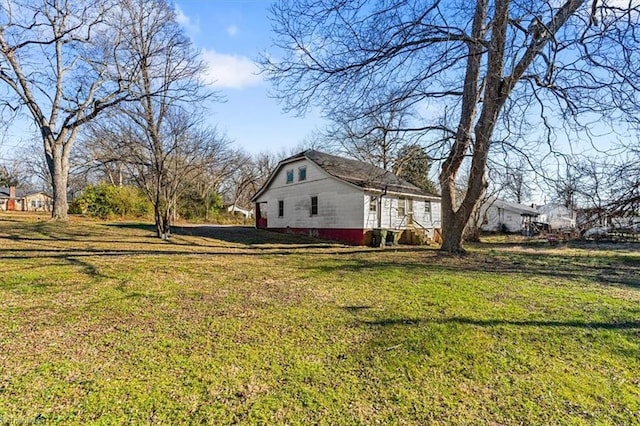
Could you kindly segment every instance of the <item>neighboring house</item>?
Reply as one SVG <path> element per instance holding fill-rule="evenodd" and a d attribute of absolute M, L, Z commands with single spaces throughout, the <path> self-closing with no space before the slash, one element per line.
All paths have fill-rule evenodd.
<path fill-rule="evenodd" d="M 33 211 L 50 212 L 54 201 L 50 195 L 42 191 L 30 192 L 28 193 L 14 187 L 0 187 L 0 210 L 5 211 Z"/>
<path fill-rule="evenodd" d="M 481 230 L 486 231 L 519 233 L 528 228 L 533 221 L 539 214 L 535 208 L 525 205 L 501 200 L 491 196 L 483 205 L 481 209 L 482 219 Z"/>
<path fill-rule="evenodd" d="M 604 208 L 591 208 L 589 209 L 579 209 L 576 213 L 576 227 L 585 230 L 592 228 L 615 229 L 630 229 L 640 233 L 640 211 L 635 211 L 613 214 Z"/>
<path fill-rule="evenodd" d="M 22 195 L 20 195 L 20 201 L 18 201 L 18 195 L 15 187 L 0 187 L 0 210 L 5 211 L 22 210 L 22 201 L 21 199 Z"/>
<path fill-rule="evenodd" d="M 264 229 L 304 234 L 359 245 L 370 244 L 375 228 L 388 229 L 403 237 L 399 241 L 413 241 L 413 236 L 419 234 L 432 238 L 439 232 L 441 219 L 440 196 L 429 193 L 399 178 L 392 173 L 366 163 L 312 150 L 308 150 L 281 161 L 263 186 L 251 199 L 255 204 L 256 227 Z"/>
<path fill-rule="evenodd" d="M 572 229 L 576 227 L 576 221 L 577 213 L 573 210 L 561 204 L 550 203 L 545 205 L 537 206 L 537 209 L 539 213 L 538 221 L 548 224 L 552 230 L 557 230 Z"/>
<path fill-rule="evenodd" d="M 250 210 L 244 209 L 235 205 L 231 205 L 227 207 L 227 212 L 232 213 L 232 214 L 237 213 L 247 219 L 251 218 L 253 216 L 253 212 Z"/>

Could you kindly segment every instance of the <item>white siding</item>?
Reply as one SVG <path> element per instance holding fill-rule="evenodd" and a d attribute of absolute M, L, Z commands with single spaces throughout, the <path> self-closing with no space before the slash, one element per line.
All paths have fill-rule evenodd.
<path fill-rule="evenodd" d="M 395 197 L 385 197 L 384 204 L 383 227 L 395 229 L 403 228 L 407 228 L 407 222 L 404 216 L 399 214 L 400 198 L 393 196 Z M 405 215 L 406 213 L 406 207 L 405 209 Z"/>
<path fill-rule="evenodd" d="M 487 231 L 500 231 L 503 224 L 506 226 L 508 232 L 520 232 L 522 229 L 522 217 L 520 212 L 513 211 L 497 207 L 493 205 L 487 209 L 486 214 L 487 223 L 481 225 L 481 229 Z"/>
<path fill-rule="evenodd" d="M 381 227 L 390 229 L 393 228 L 404 227 L 407 225 L 403 220 L 402 216 L 398 216 L 398 205 L 399 201 L 397 197 L 389 195 L 382 196 L 382 204 Z M 365 195 L 365 229 L 378 228 L 378 217 L 376 212 L 373 212 L 369 209 L 371 197 L 376 197 L 376 195 Z M 379 208 L 380 204 L 378 201 L 377 205 Z"/>
<path fill-rule="evenodd" d="M 576 215 L 574 211 L 564 206 L 555 204 L 549 204 L 538 207 L 538 209 L 541 213 L 537 220 L 541 222 L 547 222 L 552 229 L 574 228 L 577 224 L 575 219 Z"/>
<path fill-rule="evenodd" d="M 413 216 L 416 223 L 414 226 L 419 228 L 421 226 L 428 229 L 441 227 L 441 206 L 440 201 L 431 201 L 420 199 L 413 199 Z M 407 228 L 407 220 L 398 215 L 398 207 L 400 200 L 398 196 L 394 195 L 387 195 L 383 197 L 382 207 L 381 228 Z M 364 212 L 365 228 L 370 229 L 378 227 L 377 212 L 370 210 L 370 202 L 372 198 L 376 199 L 376 195 L 366 194 L 364 201 Z M 431 209 L 430 213 L 426 211 L 425 206 L 426 202 L 430 202 Z M 407 200 L 411 197 L 407 195 Z"/>
<path fill-rule="evenodd" d="M 426 228 L 441 228 L 441 205 L 440 201 L 428 200 L 418 200 L 414 202 L 414 220 Z M 426 211 L 425 203 L 430 203 L 430 212 Z"/>
<path fill-rule="evenodd" d="M 323 228 L 346 229 L 362 229 L 365 206 L 363 190 L 338 180 L 325 172 L 313 163 L 305 159 L 283 165 L 274 177 L 269 187 L 256 201 L 261 202 L 267 202 L 267 228 Z M 311 215 L 311 196 L 318 196 L 318 215 Z M 306 180 L 299 181 L 298 171 L 300 167 L 306 167 Z M 278 200 L 284 201 L 284 213 L 283 217 L 278 216 Z M 294 178 L 292 183 L 287 183 L 287 173 L 290 169 L 294 171 Z"/>
<path fill-rule="evenodd" d="M 364 228 L 369 229 L 378 228 L 377 215 L 377 210 L 372 210 L 370 207 L 372 202 L 376 204 L 376 209 L 380 206 L 377 200 L 377 196 L 372 194 L 365 194 L 364 199 Z"/>

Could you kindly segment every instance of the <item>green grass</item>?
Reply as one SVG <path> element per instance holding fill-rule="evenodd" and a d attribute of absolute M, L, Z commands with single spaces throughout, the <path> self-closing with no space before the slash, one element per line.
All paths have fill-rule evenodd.
<path fill-rule="evenodd" d="M 167 243 L 154 238 L 150 226 L 75 220 L 68 224 L 52 223 L 41 218 L 3 214 L 0 223 L 0 423 L 119 424 L 125 423 L 182 424 L 636 424 L 640 423 L 640 254 L 637 246 L 570 246 L 561 248 L 504 241 L 474 245 L 466 257 L 442 255 L 430 248 L 371 249 L 350 247 L 241 228 L 212 231 L 204 228 L 184 227 Z"/>

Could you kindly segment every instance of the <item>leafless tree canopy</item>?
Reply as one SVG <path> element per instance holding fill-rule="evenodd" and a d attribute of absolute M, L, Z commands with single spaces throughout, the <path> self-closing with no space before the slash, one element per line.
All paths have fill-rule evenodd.
<path fill-rule="evenodd" d="M 53 217 L 63 219 L 67 216 L 67 191 L 72 149 L 81 128 L 100 114 L 119 106 L 118 112 L 129 119 L 128 127 L 142 129 L 152 144 L 158 170 L 162 168 L 161 159 L 175 147 L 179 117 L 192 114 L 185 109 L 200 106 L 212 95 L 203 90 L 200 77 L 204 64 L 175 20 L 175 13 L 171 4 L 164 0 L 96 0 L 3 0 L 0 4 L 0 81 L 11 96 L 7 101 L 12 108 L 24 110 L 40 131 L 54 194 Z M 104 167 L 120 166 L 116 163 L 103 163 Z"/>
<path fill-rule="evenodd" d="M 493 175 L 494 183 L 500 187 L 500 197 L 506 200 L 518 203 L 524 203 L 529 200 L 533 192 L 533 187 L 531 179 L 531 172 L 528 165 L 523 161 L 519 161 L 505 166 L 499 169 L 494 169 Z"/>
<path fill-rule="evenodd" d="M 603 0 L 479 0 L 475 1 L 405 0 L 281 0 L 272 7 L 277 46 L 284 51 L 284 56 L 265 55 L 261 66 L 278 90 L 276 94 L 287 109 L 302 112 L 315 105 L 330 117 L 348 112 L 351 117 L 360 118 L 402 103 L 419 117 L 413 126 L 427 142 L 440 141 L 443 160 L 440 177 L 442 191 L 444 251 L 462 251 L 462 230 L 485 188 L 485 173 L 490 152 L 497 143 L 518 149 L 530 129 L 543 129 L 543 138 L 551 145 L 558 129 L 569 126 L 575 129 L 584 129 L 595 122 L 612 124 L 624 120 L 632 125 L 638 125 L 640 66 L 638 43 L 640 8 L 637 1 Z M 468 188 L 462 200 L 456 200 L 455 187 L 456 177 L 466 157 L 470 160 Z"/>
<path fill-rule="evenodd" d="M 205 88 L 201 78 L 205 65 L 176 21 L 174 10 L 166 0 L 126 0 L 120 2 L 112 24 L 118 26 L 118 32 L 125 35 L 120 46 L 117 63 L 136 67 L 139 71 L 133 75 L 127 89 L 128 96 L 135 101 L 120 105 L 111 122 L 116 132 L 111 139 L 122 155 L 121 159 L 146 193 L 153 205 L 158 236 L 168 235 L 177 200 L 186 187 L 204 174 L 211 159 L 226 142 L 215 130 L 202 127 L 200 120 L 205 103 L 215 95 Z"/>
<path fill-rule="evenodd" d="M 262 186 L 276 167 L 279 161 L 289 155 L 284 153 L 280 156 L 266 152 L 251 155 L 237 151 L 235 161 L 232 163 L 235 167 L 231 174 L 222 183 L 220 190 L 225 196 L 229 202 L 237 206 L 248 209 L 252 208 L 251 198 Z M 297 149 L 295 153 L 301 151 Z"/>
<path fill-rule="evenodd" d="M 162 129 L 162 145 L 155 144 L 146 129 L 136 125 L 123 115 L 101 123 L 100 127 L 95 127 L 90 140 L 86 141 L 86 145 L 94 147 L 102 146 L 100 161 L 120 165 L 125 176 L 140 188 L 153 205 L 158 236 L 168 235 L 178 200 L 188 191 L 199 188 L 206 193 L 217 185 L 222 177 L 216 174 L 227 167 L 228 140 L 214 128 L 204 126 L 201 119 L 180 109 L 167 110 Z"/>
<path fill-rule="evenodd" d="M 586 223 L 582 226 L 592 226 L 605 224 L 609 218 L 637 218 L 640 214 L 640 146 L 630 146 L 625 156 L 621 157 L 573 157 L 571 163 L 566 172 L 554 185 L 557 201 L 567 206 L 584 211 Z"/>
<path fill-rule="evenodd" d="M 414 117 L 411 110 L 406 105 L 390 103 L 383 108 L 375 108 L 369 111 L 367 115 L 361 116 L 359 111 L 352 115 L 350 111 L 342 111 L 338 114 L 329 116 L 333 124 L 328 127 L 323 137 L 325 144 L 331 149 L 357 159 L 377 166 L 387 170 L 392 170 L 403 147 L 416 145 L 422 133 L 417 131 L 409 126 Z"/>
<path fill-rule="evenodd" d="M 21 109 L 32 121 L 41 134 L 47 166 L 52 179 L 54 200 L 53 217 L 61 219 L 66 218 L 68 208 L 66 194 L 70 152 L 81 126 L 94 118 L 102 111 L 124 100 L 126 96 L 123 92 L 128 73 L 135 71 L 135 67 L 126 70 L 127 74 L 119 75 L 114 63 L 114 57 L 120 36 L 108 23 L 110 10 L 114 5 L 111 1 L 57 0 L 3 0 L 0 4 L 0 81 L 10 97 L 5 101 L 15 110 Z"/>

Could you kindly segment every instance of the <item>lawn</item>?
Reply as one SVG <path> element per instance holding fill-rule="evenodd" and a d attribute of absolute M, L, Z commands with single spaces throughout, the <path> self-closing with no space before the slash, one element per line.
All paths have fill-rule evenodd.
<path fill-rule="evenodd" d="M 442 255 L 432 248 L 356 248 L 239 228 L 217 230 L 184 226 L 167 243 L 155 238 L 151 227 L 138 224 L 94 222 L 75 218 L 68 224 L 51 223 L 44 218 L 0 213 L 0 424 L 53 423 L 66 424 L 188 424 L 640 424 L 640 247 L 584 245 L 564 247 L 498 241 L 471 246 L 467 257 Z"/>

